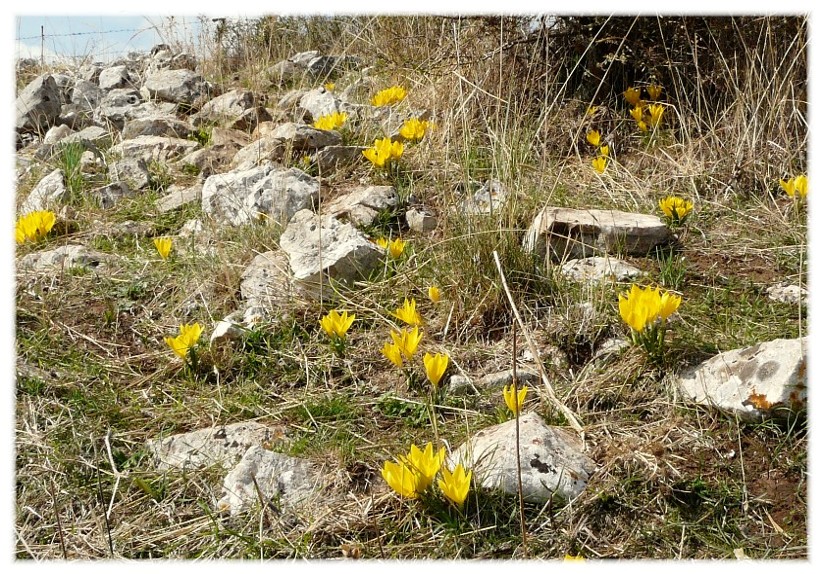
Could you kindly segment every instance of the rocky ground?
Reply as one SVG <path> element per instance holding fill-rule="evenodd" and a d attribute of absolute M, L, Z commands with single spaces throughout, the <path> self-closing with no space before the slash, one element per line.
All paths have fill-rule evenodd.
<path fill-rule="evenodd" d="M 804 214 L 781 195 L 763 215 L 763 203 L 699 202 L 689 225 L 674 227 L 650 200 L 574 199 L 576 192 L 540 194 L 480 169 L 476 179 L 440 161 L 447 121 L 420 98 L 375 107 L 371 96 L 391 84 L 365 58 L 299 52 L 260 73 L 252 88 L 206 80 L 192 55 L 162 46 L 118 63 L 52 71 L 18 65 L 17 134 L 17 215 L 52 210 L 57 222 L 45 237 L 17 245 L 16 554 L 18 558 L 504 557 L 734 558 L 806 557 L 806 363 Z M 461 463 L 473 472 L 470 496 L 461 510 L 433 490 L 413 499 L 396 494 L 380 475 L 384 462 L 428 441 L 446 447 L 445 468 Z M 663 330 L 666 352 L 658 361 L 649 359 L 620 317 L 619 297 L 635 283 L 660 285 L 683 300 Z M 399 370 L 380 352 L 405 298 L 416 298 L 424 334 L 418 354 Z M 361 153 L 383 135 L 406 146 L 400 166 L 378 171 Z M 195 320 L 204 327 L 194 359 L 177 357 L 162 340 Z M 357 319 L 336 350 L 319 324 L 331 308 L 355 313 Z M 501 393 L 515 378 L 530 390 L 519 419 L 507 412 Z M 438 386 L 426 382 L 421 354 L 448 353 L 450 365 Z M 422 140 L 405 138 L 399 130 L 410 117 L 435 124 Z M 318 118 L 337 112 L 347 113 L 344 127 L 332 131 L 313 127 Z M 161 236 L 173 239 L 171 256 L 161 258 L 152 242 Z M 377 241 L 399 237 L 406 242 L 399 255 Z M 584 187 L 600 181 L 583 158 Z M 518 498 L 521 494 L 528 537 L 522 541 Z M 441 301 L 428 300 L 429 286 L 441 288 Z"/>

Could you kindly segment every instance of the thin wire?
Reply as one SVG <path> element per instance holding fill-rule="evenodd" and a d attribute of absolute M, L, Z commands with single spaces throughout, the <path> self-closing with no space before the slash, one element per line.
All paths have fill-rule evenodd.
<path fill-rule="evenodd" d="M 52 38 L 53 37 L 79 36 L 84 35 L 96 35 L 129 32 L 142 32 L 154 29 L 154 27 L 146 27 L 148 28 L 134 29 L 125 29 L 90 32 L 78 32 L 59 34 L 48 34 L 16 38 L 16 41 L 32 39 L 38 39 L 42 37 Z"/>

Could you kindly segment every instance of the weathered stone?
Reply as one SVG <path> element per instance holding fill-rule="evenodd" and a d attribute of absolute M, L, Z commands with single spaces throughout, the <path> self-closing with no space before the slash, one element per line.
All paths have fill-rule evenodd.
<path fill-rule="evenodd" d="M 298 53 L 287 59 L 293 63 L 302 68 L 306 68 L 313 59 L 319 56 L 319 50 L 311 50 Z"/>
<path fill-rule="evenodd" d="M 102 208 L 107 209 L 117 204 L 121 199 L 135 195 L 125 182 L 116 182 L 90 191 L 89 194 L 92 198 L 96 199 Z"/>
<path fill-rule="evenodd" d="M 334 131 L 324 130 L 320 130 L 308 125 L 289 122 L 280 126 L 273 132 L 272 137 L 279 138 L 285 141 L 290 141 L 293 150 L 300 151 L 313 150 L 332 145 L 337 145 L 341 142 L 341 138 L 340 134 Z"/>
<path fill-rule="evenodd" d="M 360 146 L 352 146 L 330 145 L 317 151 L 311 158 L 312 162 L 316 164 L 320 174 L 329 174 L 338 169 L 352 165 L 363 161 L 365 157 L 361 154 L 367 148 Z"/>
<path fill-rule="evenodd" d="M 61 113 L 62 102 L 59 89 L 52 75 L 45 74 L 37 77 L 24 88 L 18 96 L 15 103 L 16 113 L 16 131 L 21 132 L 36 132 L 43 133 L 52 125 Z"/>
<path fill-rule="evenodd" d="M 452 394 L 460 394 L 468 392 L 471 390 L 497 389 L 501 389 L 513 383 L 513 369 L 507 370 L 489 374 L 472 381 L 468 377 L 461 375 L 453 375 L 449 380 L 449 386 L 448 391 Z M 536 372 L 532 370 L 524 368 L 517 368 L 517 378 L 519 386 L 538 386 L 541 380 L 540 375 Z"/>
<path fill-rule="evenodd" d="M 262 105 L 246 110 L 239 116 L 232 121 L 224 123 L 225 127 L 246 132 L 251 132 L 256 128 L 258 124 L 273 120 L 271 114 Z"/>
<path fill-rule="evenodd" d="M 231 313 L 222 320 L 217 323 L 214 328 L 210 337 L 209 345 L 213 347 L 229 341 L 233 341 L 242 339 L 247 330 L 237 323 L 243 315 L 239 310 Z"/>
<path fill-rule="evenodd" d="M 137 158 L 149 163 L 153 161 L 165 163 L 183 156 L 201 147 L 197 142 L 185 139 L 155 136 L 139 136 L 135 138 L 124 140 L 109 149 L 112 153 L 120 155 L 125 158 Z"/>
<path fill-rule="evenodd" d="M 122 136 L 124 140 L 136 138 L 140 136 L 152 136 L 187 139 L 193 133 L 194 129 L 191 125 L 172 116 L 167 116 L 163 117 L 152 117 L 127 121 L 124 125 Z"/>
<path fill-rule="evenodd" d="M 63 144 L 86 141 L 91 143 L 98 147 L 104 147 L 110 145 L 111 141 L 111 134 L 104 128 L 97 126 L 90 126 L 65 137 L 62 141 Z"/>
<path fill-rule="evenodd" d="M 669 229 L 657 216 L 611 210 L 584 210 L 549 206 L 542 209 L 531 225 L 524 240 L 524 248 L 543 258 L 549 256 L 555 261 L 584 258 L 597 254 L 620 254 L 645 256 L 655 247 L 669 241 L 672 237 Z"/>
<path fill-rule="evenodd" d="M 350 83 L 340 94 L 340 99 L 347 102 L 368 103 L 373 94 L 378 91 L 378 83 L 376 79 L 371 77 L 361 77 Z"/>
<path fill-rule="evenodd" d="M 411 208 L 406 211 L 406 221 L 410 229 L 418 233 L 427 233 L 436 229 L 438 223 L 437 218 L 432 215 L 425 210 L 420 208 Z"/>
<path fill-rule="evenodd" d="M 685 372 L 677 382 L 683 396 L 697 403 L 711 406 L 737 414 L 741 419 L 758 422 L 773 416 L 782 417 L 805 410 L 807 406 L 807 370 L 806 366 L 807 341 L 807 337 L 799 339 L 778 339 L 748 347 L 724 352 Z"/>
<path fill-rule="evenodd" d="M 150 97 L 169 102 L 191 104 L 199 97 L 207 92 L 208 86 L 201 75 L 188 69 L 179 69 L 177 70 L 162 70 L 155 72 L 146 78 L 143 87 Z"/>
<path fill-rule="evenodd" d="M 318 56 L 309 61 L 307 68 L 308 73 L 318 78 L 329 76 L 330 77 L 335 77 L 346 71 L 353 71 L 362 67 L 362 60 L 356 56 L 348 55 L 339 56 L 333 55 L 326 55 L 324 56 Z"/>
<path fill-rule="evenodd" d="M 612 257 L 590 257 L 582 259 L 572 259 L 562 265 L 561 272 L 569 279 L 580 282 L 596 282 L 607 279 L 619 282 L 625 282 L 641 275 L 642 271 L 620 259 Z"/>
<path fill-rule="evenodd" d="M 785 283 L 780 283 L 770 287 L 765 291 L 770 299 L 779 302 L 795 305 L 800 304 L 806 304 L 808 290 L 797 285 L 793 285 Z"/>
<path fill-rule="evenodd" d="M 332 94 L 321 87 L 307 92 L 299 99 L 299 107 L 310 114 L 312 121 L 317 119 L 322 116 L 330 114 L 339 111 L 338 100 Z"/>
<path fill-rule="evenodd" d="M 223 128 L 215 126 L 211 129 L 210 140 L 211 144 L 217 146 L 235 146 L 238 150 L 250 143 L 251 139 L 247 133 L 240 130 L 228 128 Z"/>
<path fill-rule="evenodd" d="M 132 107 L 126 109 L 124 114 L 125 120 L 137 120 L 172 116 L 175 114 L 177 105 L 169 102 L 164 102 L 146 101 Z"/>
<path fill-rule="evenodd" d="M 98 85 L 99 81 L 99 77 L 105 67 L 101 62 L 91 62 L 93 63 L 82 65 L 78 71 L 77 77 L 80 79 L 77 81 L 85 81 Z"/>
<path fill-rule="evenodd" d="M 72 133 L 71 127 L 64 125 L 60 125 L 58 126 L 54 126 L 47 131 L 43 139 L 43 144 L 53 144 L 59 141 Z"/>
<path fill-rule="evenodd" d="M 277 104 L 277 108 L 286 111 L 291 111 L 300 105 L 301 100 L 308 92 L 308 90 L 302 89 L 292 90 L 283 95 Z"/>
<path fill-rule="evenodd" d="M 581 440 L 570 431 L 559 427 L 547 426 L 538 414 L 532 412 L 521 415 L 519 419 L 520 447 L 519 452 L 523 500 L 535 503 L 543 503 L 556 496 L 564 500 L 572 500 L 581 494 L 595 469 L 595 462 L 584 454 Z M 473 484 L 488 489 L 500 489 L 509 495 L 516 495 L 518 491 L 517 452 L 515 435 L 517 420 L 512 420 L 482 430 L 452 453 L 446 463 L 451 470 L 460 461 L 465 468 L 473 469 Z"/>
<path fill-rule="evenodd" d="M 274 136 L 270 134 L 244 147 L 238 151 L 232 160 L 230 166 L 233 171 L 242 171 L 247 170 L 268 162 L 279 162 L 283 157 L 286 147 L 282 139 Z"/>
<path fill-rule="evenodd" d="M 254 107 L 257 99 L 252 92 L 240 89 L 234 89 L 208 101 L 197 113 L 191 116 L 190 120 L 196 126 L 221 124 L 225 122 L 232 122 L 241 116 L 245 111 Z"/>
<path fill-rule="evenodd" d="M 21 215 L 40 210 L 54 209 L 67 192 L 63 171 L 58 168 L 42 178 L 32 190 L 24 202 L 20 210 Z"/>
<path fill-rule="evenodd" d="M 137 87 L 137 82 L 136 77 L 132 76 L 128 69 L 125 65 L 117 65 L 105 69 L 100 72 L 98 80 L 98 86 L 103 91 L 110 91 L 116 89 L 121 89 L 128 88 L 133 89 Z"/>
<path fill-rule="evenodd" d="M 104 125 L 110 124 L 118 130 L 122 130 L 126 117 L 126 112 L 138 105 L 143 101 L 138 91 L 134 89 L 113 89 L 107 93 L 101 100 L 99 105 L 94 111 L 93 118 L 96 123 Z"/>
<path fill-rule="evenodd" d="M 508 194 L 507 189 L 498 180 L 489 180 L 474 193 L 472 197 L 466 199 L 463 203 L 463 209 L 466 213 L 473 214 L 490 214 L 498 212 L 507 198 Z"/>
<path fill-rule="evenodd" d="M 204 230 L 204 226 L 201 220 L 195 218 L 187 221 L 181 228 L 177 236 L 181 238 L 186 238 L 201 234 Z"/>
<path fill-rule="evenodd" d="M 203 188 L 202 202 L 203 212 L 212 216 L 217 222 L 238 226 L 264 218 L 284 225 L 299 210 L 309 208 L 315 204 L 319 197 L 319 181 L 296 168 L 280 169 L 270 163 L 263 166 L 242 171 L 234 171 L 211 176 L 206 181 Z"/>
<path fill-rule="evenodd" d="M 179 164 L 183 166 L 192 166 L 196 167 L 199 175 L 206 178 L 214 174 L 227 171 L 232 160 L 238 151 L 236 146 L 226 145 L 213 145 L 206 148 L 196 150 L 188 154 L 179 160 Z"/>
<path fill-rule="evenodd" d="M 71 99 L 71 94 L 74 83 L 74 78 L 66 74 L 56 73 L 51 73 L 54 79 L 59 91 L 62 104 L 70 103 Z"/>
<path fill-rule="evenodd" d="M 346 220 L 358 226 L 366 226 L 371 224 L 380 212 L 394 209 L 400 200 L 393 186 L 369 186 L 358 188 L 347 194 L 338 197 L 325 206 L 325 212 L 341 220 Z"/>
<path fill-rule="evenodd" d="M 282 508 L 289 510 L 316 502 L 327 484 L 323 472 L 309 461 L 270 451 L 258 446 L 254 446 L 248 449 L 239 463 L 226 477 L 223 484 L 224 497 L 217 502 L 217 511 L 222 512 L 229 511 L 232 516 L 237 514 L 246 508 L 260 503 L 261 495 L 266 504 L 276 501 Z"/>
<path fill-rule="evenodd" d="M 287 254 L 280 250 L 259 253 L 244 271 L 241 277 L 240 290 L 242 298 L 247 302 L 247 307 L 261 307 L 260 315 L 269 316 L 272 310 L 297 302 L 292 289 L 289 261 Z"/>
<path fill-rule="evenodd" d="M 146 162 L 141 158 L 126 158 L 109 164 L 109 177 L 112 182 L 125 182 L 133 190 L 139 190 L 147 188 L 151 181 L 151 176 L 148 170 Z"/>
<path fill-rule="evenodd" d="M 250 447 L 276 442 L 284 437 L 283 428 L 272 427 L 251 421 L 247 421 L 179 434 L 160 439 L 151 439 L 146 442 L 147 449 L 155 458 L 157 467 L 162 470 L 171 468 L 186 469 L 203 469 L 217 464 L 228 470 L 236 464 Z"/>
<path fill-rule="evenodd" d="M 70 103 L 75 105 L 82 109 L 92 110 L 99 105 L 104 95 L 104 91 L 100 89 L 97 85 L 91 82 L 82 80 L 78 80 L 74 85 L 70 99 Z"/>
<path fill-rule="evenodd" d="M 78 106 L 74 104 L 64 104 L 61 108 L 60 114 L 55 123 L 65 125 L 74 130 L 80 130 L 93 124 L 93 109 L 85 107 Z"/>
<path fill-rule="evenodd" d="M 264 73 L 266 79 L 274 86 L 283 86 L 292 81 L 299 79 L 305 71 L 305 69 L 288 60 L 283 60 L 267 68 Z"/>
<path fill-rule="evenodd" d="M 164 196 L 157 200 L 156 207 L 159 213 L 166 213 L 181 207 L 187 204 L 197 201 L 201 201 L 203 184 L 196 184 L 190 187 L 181 188 L 173 185 Z"/>
<path fill-rule="evenodd" d="M 331 279 L 347 287 L 353 286 L 354 281 L 366 279 L 375 271 L 383 266 L 384 254 L 382 249 L 369 240 L 350 224 L 342 223 L 332 216 L 325 216 L 321 218 L 308 210 L 304 210 L 297 213 L 291 220 L 280 238 L 280 247 L 288 254 L 290 266 L 297 286 L 301 292 L 312 297 L 319 296 L 322 284 L 327 285 Z"/>
<path fill-rule="evenodd" d="M 21 258 L 19 265 L 20 269 L 37 273 L 50 273 L 59 272 L 73 268 L 80 268 L 88 270 L 99 270 L 111 256 L 88 249 L 84 245 L 70 244 L 51 250 L 32 253 Z"/>

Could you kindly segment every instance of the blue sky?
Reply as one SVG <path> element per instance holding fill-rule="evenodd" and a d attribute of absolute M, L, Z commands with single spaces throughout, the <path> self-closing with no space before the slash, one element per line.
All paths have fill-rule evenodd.
<path fill-rule="evenodd" d="M 144 51 L 172 36 L 192 41 L 198 36 L 199 24 L 195 17 L 179 17 L 172 20 L 167 16 L 148 17 L 144 16 L 41 15 L 19 15 L 14 18 L 14 42 L 15 56 L 41 58 L 41 25 L 44 33 L 43 54 L 47 60 L 62 56 L 82 58 L 91 55 L 95 60 L 104 61 L 113 59 L 132 51 Z"/>

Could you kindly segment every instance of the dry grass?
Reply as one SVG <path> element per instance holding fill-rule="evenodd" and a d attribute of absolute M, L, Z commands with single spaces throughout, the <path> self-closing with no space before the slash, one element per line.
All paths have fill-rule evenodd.
<path fill-rule="evenodd" d="M 780 192 L 778 180 L 806 169 L 806 22 L 800 18 L 677 19 L 581 18 L 567 20 L 567 28 L 539 28 L 531 35 L 512 17 L 340 17 L 268 19 L 225 28 L 221 38 L 195 48 L 210 80 L 257 89 L 274 102 L 290 87 L 321 85 L 326 78 L 270 88 L 260 72 L 279 60 L 304 50 L 356 55 L 372 66 L 381 88 L 398 82 L 410 90 L 404 110 L 429 110 L 437 129 L 405 157 L 402 174 L 382 178 L 434 209 L 441 224 L 429 237 L 410 234 L 397 214 L 386 214 L 368 233 L 409 239 L 408 252 L 396 270 L 318 303 L 297 302 L 232 346 L 201 350 L 201 369 L 191 375 L 170 358 L 161 340 L 182 322 L 197 320 L 209 327 L 240 305 L 239 276 L 255 255 L 277 247 L 280 228 L 262 225 L 223 230 L 209 225 L 195 244 L 176 240 L 174 257 L 163 263 L 153 250 L 152 236 L 175 234 L 187 219 L 200 216 L 199 206 L 152 218 L 156 190 L 107 210 L 78 200 L 70 229 L 18 254 L 78 241 L 120 257 L 105 274 L 67 272 L 34 280 L 17 278 L 16 494 L 15 551 L 18 559 L 175 558 L 427 558 L 559 558 L 570 553 L 592 558 L 731 558 L 740 547 L 750 558 L 807 558 L 807 434 L 805 419 L 752 425 L 681 403 L 673 383 L 679 371 L 720 351 L 807 332 L 805 310 L 768 300 L 763 289 L 780 280 L 806 284 L 807 215 Z M 391 312 L 407 297 L 415 296 L 426 324 L 423 349 L 450 353 L 450 372 L 477 376 L 511 367 L 513 315 L 493 262 L 498 252 L 518 309 L 537 343 L 557 396 L 580 419 L 597 470 L 583 494 L 570 504 L 525 505 L 528 546 L 522 546 L 517 500 L 497 493 L 471 492 L 463 518 L 437 500 L 405 502 L 392 493 L 378 474 L 384 460 L 433 438 L 420 365 L 412 385 L 378 352 L 387 339 Z M 653 364 L 635 347 L 599 362 L 591 358 L 605 339 L 626 334 L 615 305 L 626 284 L 584 287 L 568 282 L 521 250 L 521 238 L 538 208 L 545 203 L 658 213 L 657 201 L 670 193 L 690 198 L 697 206 L 675 252 L 630 259 L 655 281 L 682 294 L 683 302 L 663 364 Z M 291 516 L 260 505 L 232 520 L 214 512 L 223 476 L 217 468 L 194 472 L 157 471 L 144 448 L 146 439 L 245 420 L 258 420 L 284 429 L 274 449 L 311 459 L 329 470 L 333 484 L 324 513 Z M 487 393 L 444 397 L 436 412 L 439 436 L 454 449 L 474 431 L 506 419 L 501 396 Z M 621 94 L 625 87 L 655 79 L 665 86 L 666 123 L 653 140 L 636 133 Z M 462 186 L 492 177 L 504 182 L 512 198 L 493 218 L 461 214 Z M 334 356 L 317 321 L 332 305 L 357 313 L 345 357 Z M 594 126 L 612 141 L 612 160 L 604 174 L 594 173 L 585 133 Z M 379 179 L 365 166 L 324 181 L 324 202 L 355 182 Z M 553 424 L 568 423 L 539 392 L 527 405 Z M 146 223 L 146 235 L 116 233 L 126 219 Z M 440 285 L 445 299 L 437 306 L 425 299 L 429 284 Z M 38 171 L 18 187 L 18 201 L 36 183 Z M 593 120 L 584 114 L 589 103 L 605 109 Z M 591 317 L 579 305 L 591 303 Z"/>

